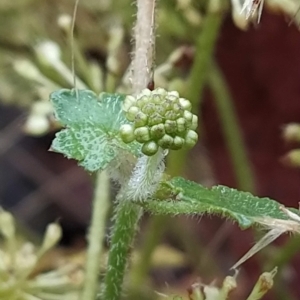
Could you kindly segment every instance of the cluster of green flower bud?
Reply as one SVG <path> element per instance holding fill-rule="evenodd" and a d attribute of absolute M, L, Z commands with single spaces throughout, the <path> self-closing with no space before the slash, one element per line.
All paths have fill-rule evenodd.
<path fill-rule="evenodd" d="M 148 89 L 143 90 L 138 96 L 127 96 L 124 101 L 123 108 L 126 113 L 127 119 L 133 124 L 126 124 L 121 126 L 120 131 L 121 138 L 125 143 L 129 143 L 135 140 L 143 145 L 142 152 L 146 155 L 150 156 L 155 154 L 160 147 L 164 149 L 178 150 L 184 147 L 192 147 L 196 144 L 198 137 L 196 130 L 198 123 L 198 117 L 191 112 L 191 105 L 190 101 L 180 97 L 177 91 L 168 92 L 161 88 L 151 91 Z"/>

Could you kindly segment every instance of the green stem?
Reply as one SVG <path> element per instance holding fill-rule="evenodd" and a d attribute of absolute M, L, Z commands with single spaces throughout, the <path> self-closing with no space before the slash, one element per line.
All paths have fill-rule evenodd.
<path fill-rule="evenodd" d="M 194 61 L 188 81 L 187 86 L 187 98 L 191 101 L 194 111 L 198 113 L 201 103 L 201 99 L 203 92 L 204 87 L 206 83 L 208 71 L 213 52 L 218 35 L 220 27 L 222 23 L 222 11 L 210 11 L 209 9 L 206 15 L 199 35 L 196 42 L 196 49 Z"/>
<path fill-rule="evenodd" d="M 90 229 L 88 237 L 88 247 L 87 254 L 86 267 L 85 280 L 83 290 L 81 297 L 82 300 L 94 300 L 96 296 L 98 287 L 98 277 L 102 248 L 103 240 L 105 236 L 105 230 L 106 218 L 109 206 L 109 179 L 106 172 L 99 172 L 96 179 L 95 186 L 95 194 L 94 196 L 92 213 Z"/>
<path fill-rule="evenodd" d="M 119 199 L 119 203 L 117 207 L 117 211 L 115 217 L 115 223 L 113 229 L 110 249 L 107 267 L 107 272 L 105 278 L 103 291 L 101 297 L 104 300 L 119 300 L 122 292 L 122 287 L 127 261 L 128 254 L 137 229 L 137 224 L 142 214 L 142 209 L 137 205 L 126 199 Z"/>
<path fill-rule="evenodd" d="M 253 192 L 255 188 L 254 178 L 243 140 L 242 134 L 239 126 L 232 99 L 224 78 L 223 75 L 218 67 L 215 63 L 211 63 L 211 68 L 209 74 L 209 85 L 213 93 L 216 105 L 221 121 L 221 125 L 230 154 L 237 180 L 239 189 Z"/>
<path fill-rule="evenodd" d="M 200 106 L 199 94 L 201 95 L 205 84 L 207 71 L 218 34 L 220 26 L 222 22 L 222 14 L 219 12 L 208 12 L 204 21 L 201 33 L 196 42 L 196 55 L 188 82 L 188 88 L 189 94 L 187 98 L 192 102 L 195 111 L 198 111 L 198 107 Z M 151 256 L 163 233 L 166 226 L 165 222 L 168 220 L 166 216 L 153 216 L 150 222 L 145 244 L 143 246 L 140 259 L 132 274 L 132 280 L 135 286 L 137 287 L 141 286 L 150 267 Z M 186 162 L 187 150 L 180 151 L 174 151 L 170 153 L 168 158 L 169 164 L 169 173 L 174 176 L 181 174 L 184 170 L 185 164 Z"/>

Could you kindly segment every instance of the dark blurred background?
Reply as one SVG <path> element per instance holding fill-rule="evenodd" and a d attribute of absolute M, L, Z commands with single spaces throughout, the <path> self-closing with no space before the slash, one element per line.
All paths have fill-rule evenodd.
<path fill-rule="evenodd" d="M 23 93 L 17 79 L 7 80 L 12 72 L 10 62 L 15 57 L 32 57 L 31 48 L 36 39 L 48 38 L 60 43 L 63 39 L 54 21 L 59 13 L 72 13 L 73 1 L 22 1 L 15 5 L 3 2 L 0 6 L 0 47 L 1 77 L 7 79 L 0 82 L 0 205 L 14 214 L 21 226 L 33 235 L 40 235 L 48 222 L 59 220 L 64 230 L 63 246 L 81 249 L 85 246 L 85 233 L 89 222 L 92 194 L 91 176 L 77 166 L 76 162 L 65 159 L 62 155 L 48 151 L 55 133 L 52 131 L 40 137 L 33 137 L 24 133 L 23 127 L 29 113 L 31 104 L 30 93 Z M 300 30 L 283 16 L 264 11 L 261 23 L 245 32 L 235 27 L 229 13 L 225 17 L 217 43 L 215 57 L 224 73 L 234 100 L 234 104 L 248 154 L 255 175 L 256 195 L 273 198 L 288 206 L 297 207 L 300 200 L 300 169 L 289 167 L 280 160 L 294 145 L 287 144 L 282 137 L 282 127 L 289 122 L 300 122 Z M 219 218 L 202 216 L 198 218 L 177 217 L 181 229 L 188 237 L 200 261 L 197 268 L 193 268 L 191 257 L 177 268 L 154 268 L 151 273 L 158 290 L 167 282 L 184 290 L 199 277 L 206 283 L 226 275 L 228 270 L 253 244 L 254 238 L 250 230 L 243 232 L 238 227 Z M 210 91 L 206 89 L 202 109 L 204 131 L 203 139 L 188 157 L 186 177 L 205 184 L 221 184 L 236 188 L 237 184 L 218 115 Z M 88 1 L 79 8 L 77 27 L 79 41 L 84 53 L 96 53 L 98 57 L 105 57 L 105 52 L 97 42 L 91 42 L 101 30 L 92 29 L 107 12 L 92 1 Z M 279 242 L 245 263 L 241 272 L 239 290 L 235 299 L 244 299 L 253 284 L 279 246 L 283 248 L 290 239 L 282 238 Z M 297 255 L 291 255 L 283 267 L 279 289 L 283 286 L 288 292 L 284 298 L 278 293 L 271 294 L 269 299 L 300 299 L 299 277 L 300 273 L 300 244 L 292 249 Z M 169 227 L 161 241 L 183 253 L 189 253 L 181 239 Z M 130 27 L 132 7 L 122 12 L 122 5 L 117 5 L 111 9 L 118 15 L 127 14 L 124 23 L 126 30 Z M 13 37 L 19 29 L 17 22 L 33 23 L 23 30 L 33 30 L 33 24 L 40 24 L 41 30 L 35 29 L 33 33 L 25 32 Z M 182 37 L 173 36 L 174 44 L 192 43 Z M 148 215 L 142 222 L 142 233 L 147 230 Z M 125 40 L 129 49 L 130 33 L 129 29 Z M 15 81 L 17 91 L 12 92 Z M 103 40 L 107 39 L 106 34 L 101 34 Z M 91 37 L 85 36 L 91 29 Z M 141 243 L 141 236 L 137 243 Z"/>

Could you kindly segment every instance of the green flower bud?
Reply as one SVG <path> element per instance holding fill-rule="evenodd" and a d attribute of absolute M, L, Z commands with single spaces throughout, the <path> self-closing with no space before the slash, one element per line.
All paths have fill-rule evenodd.
<path fill-rule="evenodd" d="M 163 123 L 163 118 L 157 113 L 155 113 L 150 116 L 149 117 L 148 122 L 148 126 L 151 126 L 156 125 L 162 123 Z"/>
<path fill-rule="evenodd" d="M 184 98 L 179 98 L 179 103 L 182 108 L 183 109 L 189 111 L 191 111 L 192 106 L 189 100 L 188 100 Z"/>
<path fill-rule="evenodd" d="M 135 127 L 138 128 L 136 127 L 141 127 L 146 125 L 148 121 L 148 119 L 147 115 L 140 111 L 141 112 L 138 112 L 135 118 L 134 123 Z"/>
<path fill-rule="evenodd" d="M 173 139 L 170 135 L 166 134 L 162 137 L 162 138 L 158 140 L 158 145 L 164 149 L 166 149 L 170 148 L 173 143 Z"/>
<path fill-rule="evenodd" d="M 133 105 L 136 101 L 135 97 L 130 95 L 126 96 L 126 97 L 123 103 L 123 110 L 127 112 L 132 105 L 133 107 Z"/>
<path fill-rule="evenodd" d="M 182 133 L 186 131 L 187 126 L 185 118 L 181 117 L 182 118 L 178 118 L 176 121 L 177 127 L 177 131 L 178 133 Z"/>
<path fill-rule="evenodd" d="M 153 103 L 147 103 L 147 105 L 146 103 L 142 109 L 142 112 L 148 115 L 149 115 L 153 114 L 156 110 L 155 104 Z"/>
<path fill-rule="evenodd" d="M 153 94 L 151 98 L 152 103 L 159 105 L 161 105 L 163 100 L 163 99 L 162 95 L 158 94 Z"/>
<path fill-rule="evenodd" d="M 128 120 L 134 123 L 132 126 L 125 126 L 121 128 L 120 133 L 122 139 L 126 142 L 130 142 L 135 139 L 140 143 L 146 143 L 148 147 L 145 148 L 147 153 L 156 153 L 156 147 L 160 146 L 164 149 L 181 149 L 185 144 L 190 147 L 196 143 L 198 137 L 196 131 L 198 120 L 197 116 L 193 115 L 191 111 L 191 105 L 190 101 L 180 97 L 177 91 L 168 92 L 160 88 L 153 91 L 145 88 L 140 94 L 135 97 L 131 96 L 126 97 L 124 103 L 123 107 L 126 112 L 126 116 Z M 153 152 L 147 150 L 150 145 L 153 149 Z M 157 142 L 155 146 L 149 142 Z"/>
<path fill-rule="evenodd" d="M 172 110 L 170 110 L 166 112 L 165 115 L 165 119 L 173 120 L 173 121 L 177 119 L 178 118 L 178 114 L 174 111 Z"/>
<path fill-rule="evenodd" d="M 165 125 L 164 125 L 166 133 L 171 134 L 172 134 L 176 133 L 177 129 L 177 125 L 176 121 L 168 120 L 166 120 L 165 123 Z"/>
<path fill-rule="evenodd" d="M 185 145 L 189 148 L 191 148 L 197 143 L 198 139 L 198 135 L 195 131 L 191 130 L 189 130 L 186 135 L 185 138 Z"/>
<path fill-rule="evenodd" d="M 186 110 L 185 109 L 183 116 L 186 120 L 187 122 L 187 123 L 191 124 L 192 123 L 193 115 L 192 113 Z"/>
<path fill-rule="evenodd" d="M 172 111 L 173 111 L 177 113 L 181 114 L 183 111 L 182 107 L 177 103 L 174 103 L 173 106 Z"/>
<path fill-rule="evenodd" d="M 165 115 L 167 110 L 166 105 L 164 105 L 164 103 L 161 105 L 157 105 L 156 110 L 156 111 L 159 115 L 163 116 Z"/>
<path fill-rule="evenodd" d="M 179 93 L 176 91 L 170 91 L 172 92 L 168 92 L 168 96 L 174 96 L 177 100 L 179 97 Z"/>
<path fill-rule="evenodd" d="M 143 145 L 141 150 L 145 155 L 150 156 L 154 155 L 158 150 L 158 146 L 156 142 L 152 141 L 150 141 L 148 142 Z"/>
<path fill-rule="evenodd" d="M 144 105 L 146 105 L 149 101 L 149 96 L 145 95 L 141 96 L 143 97 L 138 98 L 138 100 L 136 102 L 137 107 L 141 108 L 140 109 L 144 107 Z"/>
<path fill-rule="evenodd" d="M 150 134 L 151 138 L 155 139 L 155 140 L 159 139 L 164 136 L 165 132 L 165 126 L 162 124 L 157 124 L 159 125 L 155 125 L 150 128 Z"/>
<path fill-rule="evenodd" d="M 198 126 L 198 116 L 193 114 L 192 121 L 192 123 L 190 127 L 191 130 L 196 130 Z"/>
<path fill-rule="evenodd" d="M 172 95 L 168 94 L 167 99 L 169 101 L 173 103 L 173 104 L 176 103 L 177 103 L 178 97 L 178 96 L 171 94 Z"/>
<path fill-rule="evenodd" d="M 144 89 L 142 90 L 140 95 L 142 96 L 143 95 L 150 96 L 152 92 L 148 89 Z"/>
<path fill-rule="evenodd" d="M 140 110 L 137 106 L 131 106 L 128 110 L 126 114 L 126 118 L 130 121 L 132 122 L 134 121 L 137 114 Z"/>
<path fill-rule="evenodd" d="M 174 150 L 178 150 L 182 148 L 184 146 L 185 142 L 186 141 L 182 138 L 178 136 L 176 136 L 173 141 L 172 145 L 171 145 L 170 149 Z"/>
<path fill-rule="evenodd" d="M 134 130 L 133 126 L 129 124 L 123 124 L 120 128 L 120 135 L 123 142 L 128 143 L 132 142 L 135 139 Z"/>
<path fill-rule="evenodd" d="M 146 127 L 141 127 L 134 130 L 135 139 L 140 143 L 144 143 L 149 141 L 150 139 L 150 133 L 148 128 Z"/>
<path fill-rule="evenodd" d="M 167 99 L 166 99 L 163 104 L 163 106 L 165 110 L 165 111 L 169 111 L 172 110 L 173 106 L 173 102 Z"/>

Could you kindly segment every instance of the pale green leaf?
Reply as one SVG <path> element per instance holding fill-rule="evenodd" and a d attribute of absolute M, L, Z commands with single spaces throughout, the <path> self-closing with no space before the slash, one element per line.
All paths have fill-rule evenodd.
<path fill-rule="evenodd" d="M 118 157 L 118 152 L 121 148 L 137 156 L 139 153 L 139 145 L 136 143 L 125 144 L 119 137 L 119 129 L 121 125 L 128 123 L 125 117 L 121 106 L 125 96 L 120 94 L 114 94 L 102 93 L 99 98 L 94 92 L 88 90 L 70 90 L 64 89 L 53 92 L 49 97 L 53 104 L 57 120 L 66 128 L 56 134 L 56 136 L 52 143 L 51 150 L 62 153 L 69 158 L 78 160 L 80 165 L 91 172 L 103 169 L 114 159 Z"/>

